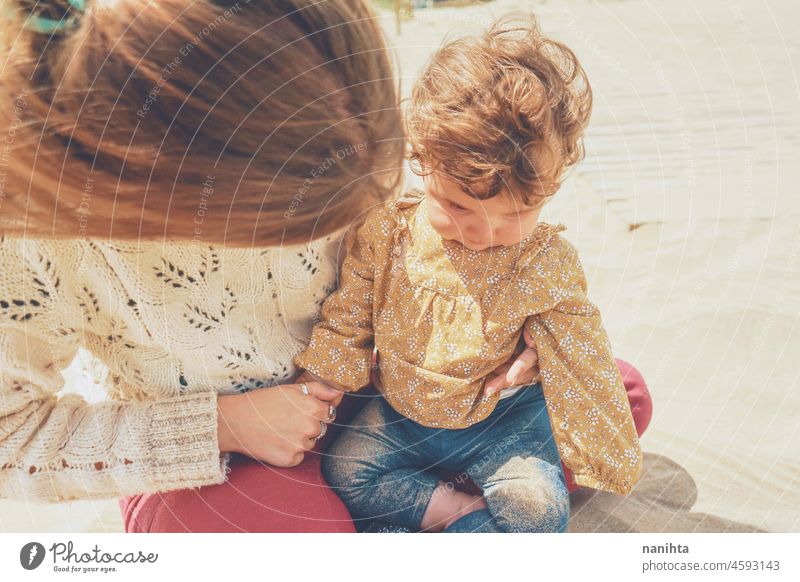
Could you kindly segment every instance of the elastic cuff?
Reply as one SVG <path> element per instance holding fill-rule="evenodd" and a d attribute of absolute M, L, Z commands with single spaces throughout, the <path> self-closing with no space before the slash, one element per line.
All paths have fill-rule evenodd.
<path fill-rule="evenodd" d="M 356 392 L 370 383 L 371 363 L 371 351 L 360 350 L 340 347 L 335 348 L 343 357 L 337 358 L 335 362 L 345 362 L 336 364 L 330 354 L 324 354 L 309 346 L 306 350 L 295 356 L 292 361 L 298 368 L 302 368 L 327 381 L 343 385 L 348 392 Z"/>
<path fill-rule="evenodd" d="M 587 487 L 616 494 L 626 496 L 632 491 L 632 485 L 626 482 L 619 484 L 607 481 L 603 481 L 593 476 L 586 474 L 577 474 L 573 472 L 573 479 L 576 484 L 580 486 Z"/>

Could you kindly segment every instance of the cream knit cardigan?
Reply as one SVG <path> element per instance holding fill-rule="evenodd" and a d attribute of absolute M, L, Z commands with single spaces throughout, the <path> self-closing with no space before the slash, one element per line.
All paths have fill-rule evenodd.
<path fill-rule="evenodd" d="M 297 373 L 291 359 L 307 345 L 322 302 L 336 285 L 342 231 L 304 245 L 249 249 L 215 246 L 193 241 L 183 243 L 102 241 L 82 239 L 71 241 L 33 240 L 0 236 L 0 498 L 40 501 L 105 498 L 222 483 L 227 473 L 228 454 L 220 454 L 218 446 L 216 396 L 285 383 Z M 109 367 L 108 401 L 90 404 L 77 394 L 58 394 L 65 384 L 60 371 L 69 366 L 81 346 Z"/>

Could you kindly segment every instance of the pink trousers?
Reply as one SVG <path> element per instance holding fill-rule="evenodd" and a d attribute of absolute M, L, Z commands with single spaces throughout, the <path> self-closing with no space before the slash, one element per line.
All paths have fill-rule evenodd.
<path fill-rule="evenodd" d="M 337 424 L 332 424 L 328 432 L 306 456 L 302 464 L 289 468 L 277 468 L 238 454 L 232 454 L 228 479 L 224 484 L 160 493 L 133 495 L 119 500 L 126 532 L 355 532 L 348 510 L 321 477 L 320 454 L 338 433 L 338 428 L 349 421 L 367 399 L 347 394 L 337 410 Z M 617 358 L 638 433 L 642 436 L 652 416 L 652 402 L 643 377 L 633 366 Z M 567 471 L 568 484 L 571 491 L 577 488 Z"/>

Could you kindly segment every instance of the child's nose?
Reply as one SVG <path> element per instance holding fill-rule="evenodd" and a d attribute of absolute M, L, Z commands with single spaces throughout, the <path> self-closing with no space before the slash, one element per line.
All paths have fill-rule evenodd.
<path fill-rule="evenodd" d="M 483 222 L 484 223 L 475 224 L 472 230 L 467 230 L 468 237 L 477 244 L 487 244 L 497 238 L 499 234 L 499 229 L 494 227 L 490 224 Z"/>

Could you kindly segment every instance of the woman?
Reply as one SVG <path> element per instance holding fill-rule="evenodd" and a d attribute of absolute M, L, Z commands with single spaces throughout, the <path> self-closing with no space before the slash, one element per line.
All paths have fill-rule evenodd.
<path fill-rule="evenodd" d="M 397 187 L 403 148 L 397 93 L 379 25 L 365 2 L 349 0 L 228 3 L 180 0 L 121 0 L 112 5 L 72 0 L 19 0 L 18 18 L 6 20 L 1 33 L 7 59 L 0 74 L 0 127 L 4 133 L 0 173 L 0 496 L 35 501 L 120 497 L 127 531 L 354 531 L 343 504 L 320 478 L 319 459 L 343 396 L 321 384 L 297 381 L 291 360 L 306 344 L 321 302 L 335 287 L 340 242 L 346 230 Z M 78 395 L 56 395 L 64 385 L 60 374 L 82 346 L 109 368 L 108 402 L 89 404 Z M 528 383 L 534 376 L 535 351 L 528 349 L 521 355 L 516 384 Z M 498 384 L 506 387 L 509 363 L 498 369 Z"/>

